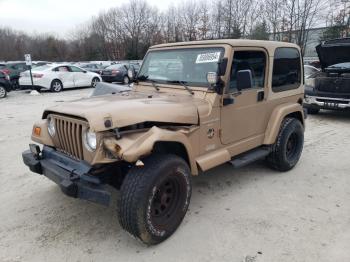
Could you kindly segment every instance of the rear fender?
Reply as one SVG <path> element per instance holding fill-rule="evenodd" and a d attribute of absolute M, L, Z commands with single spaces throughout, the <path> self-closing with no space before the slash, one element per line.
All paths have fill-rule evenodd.
<path fill-rule="evenodd" d="M 303 106 L 298 103 L 288 103 L 280 105 L 279 106 L 275 108 L 271 115 L 267 128 L 265 133 L 264 144 L 269 145 L 275 143 L 278 134 L 280 129 L 281 124 L 284 118 L 289 116 L 294 117 L 300 120 L 304 127 L 304 112 L 302 107 Z"/>

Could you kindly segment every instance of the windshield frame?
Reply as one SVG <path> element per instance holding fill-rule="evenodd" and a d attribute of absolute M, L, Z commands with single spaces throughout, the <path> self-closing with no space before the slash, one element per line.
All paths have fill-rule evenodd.
<path fill-rule="evenodd" d="M 163 48 L 155 49 L 150 49 L 146 54 L 143 60 L 142 64 L 136 77 L 140 83 L 141 82 L 148 82 L 152 81 L 155 83 L 160 84 L 171 85 L 182 86 L 181 82 L 184 83 L 189 86 L 202 88 L 206 88 L 210 87 L 209 83 L 207 82 L 189 82 L 184 80 L 168 79 L 170 80 L 150 79 L 138 79 L 141 75 L 143 69 L 146 65 L 147 59 L 149 55 L 149 54 L 157 52 L 173 52 L 187 50 L 185 51 L 192 50 L 202 50 L 204 51 L 209 50 L 209 51 L 214 49 L 214 51 L 218 50 L 220 51 L 220 55 L 219 60 L 217 63 L 216 73 L 220 72 L 219 71 L 219 64 L 221 60 L 225 57 L 226 49 L 224 46 L 220 45 L 192 45 L 194 46 L 187 47 L 183 47 L 171 46 Z M 160 88 L 163 86 L 159 86 Z"/>

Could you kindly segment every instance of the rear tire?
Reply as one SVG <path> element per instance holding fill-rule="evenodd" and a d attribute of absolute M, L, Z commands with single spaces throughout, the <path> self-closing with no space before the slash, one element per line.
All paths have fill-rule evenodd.
<path fill-rule="evenodd" d="M 318 114 L 320 111 L 320 109 L 318 108 L 307 108 L 307 113 L 311 115 Z"/>
<path fill-rule="evenodd" d="M 280 171 L 287 171 L 293 168 L 297 163 L 301 155 L 303 147 L 304 139 L 304 128 L 302 124 L 298 119 L 292 118 L 285 118 L 282 123 L 280 130 L 275 143 L 273 145 L 271 154 L 267 158 L 269 165 L 274 169 Z"/>
<path fill-rule="evenodd" d="M 191 183 L 190 170 L 186 162 L 181 158 L 175 155 L 166 155 L 154 154 L 144 160 L 144 167 L 132 167 L 124 179 L 121 189 L 118 204 L 118 216 L 121 227 L 148 245 L 156 244 L 162 242 L 174 233 L 182 221 L 187 211 L 190 200 L 192 187 Z"/>
<path fill-rule="evenodd" d="M 52 81 L 50 90 L 53 92 L 61 92 L 63 89 L 63 85 L 61 81 L 56 79 Z"/>
<path fill-rule="evenodd" d="M 92 80 L 91 85 L 92 88 L 95 88 L 97 84 L 98 82 L 99 84 L 100 80 L 98 77 L 94 77 Z"/>
<path fill-rule="evenodd" d="M 123 80 L 123 84 L 129 84 L 130 82 L 130 80 L 128 76 L 124 76 Z"/>
<path fill-rule="evenodd" d="M 0 99 L 3 98 L 5 98 L 7 95 L 7 91 L 5 87 L 1 85 L 0 86 Z"/>

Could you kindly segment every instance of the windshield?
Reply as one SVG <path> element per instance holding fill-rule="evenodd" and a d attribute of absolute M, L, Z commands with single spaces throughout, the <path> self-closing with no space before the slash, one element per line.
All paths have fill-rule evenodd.
<path fill-rule="evenodd" d="M 174 83 L 187 83 L 188 85 L 208 87 L 207 78 L 207 72 L 218 72 L 218 63 L 222 57 L 224 52 L 224 48 L 189 48 L 187 49 L 183 49 L 152 51 L 147 54 L 138 75 L 139 80 L 149 80 L 161 83 L 173 82 Z"/>
<path fill-rule="evenodd" d="M 343 63 L 335 64 L 328 67 L 330 68 L 350 68 L 350 62 L 345 62 L 347 63 Z"/>

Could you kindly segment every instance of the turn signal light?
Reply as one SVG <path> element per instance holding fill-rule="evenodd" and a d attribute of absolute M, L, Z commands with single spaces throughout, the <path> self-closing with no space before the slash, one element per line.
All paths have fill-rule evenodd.
<path fill-rule="evenodd" d="M 34 132 L 33 132 L 36 136 L 40 136 L 41 132 L 41 128 L 39 127 L 34 127 L 34 131 L 33 129 Z"/>

